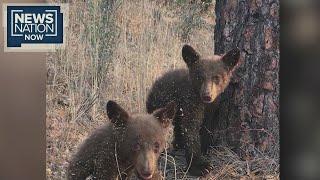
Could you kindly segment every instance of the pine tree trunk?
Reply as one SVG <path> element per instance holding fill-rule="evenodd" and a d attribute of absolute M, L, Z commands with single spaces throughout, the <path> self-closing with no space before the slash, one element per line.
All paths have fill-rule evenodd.
<path fill-rule="evenodd" d="M 236 0 L 217 0 L 216 5 L 215 49 L 215 54 L 222 54 L 235 47 L 239 47 L 242 51 L 241 58 L 241 63 L 238 69 L 234 73 L 233 79 L 228 87 L 215 104 L 208 108 L 206 125 L 210 134 L 205 140 L 211 146 L 227 145 L 238 152 L 244 158 L 252 157 L 257 151 L 266 152 L 271 155 L 278 157 L 279 151 L 279 45 L 279 0 L 252 0 L 248 1 Z"/>

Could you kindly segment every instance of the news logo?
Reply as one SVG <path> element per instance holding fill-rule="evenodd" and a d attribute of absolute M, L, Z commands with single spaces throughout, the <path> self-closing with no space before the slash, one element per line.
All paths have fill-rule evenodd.
<path fill-rule="evenodd" d="M 65 32 L 68 21 L 67 6 L 66 4 L 61 5 L 39 4 L 7 4 L 3 7 L 5 12 L 4 16 L 5 39 L 5 51 L 51 51 L 64 46 L 66 38 L 65 37 L 66 32 Z"/>

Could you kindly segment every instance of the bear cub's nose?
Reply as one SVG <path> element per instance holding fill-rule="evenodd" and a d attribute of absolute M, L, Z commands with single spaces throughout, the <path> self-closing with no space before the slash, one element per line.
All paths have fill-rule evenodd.
<path fill-rule="evenodd" d="M 212 101 L 211 100 L 211 96 L 207 95 L 203 95 L 202 99 L 203 97 L 203 101 L 208 102 Z"/>
<path fill-rule="evenodd" d="M 150 179 L 152 175 L 153 174 L 149 171 L 147 172 L 142 172 L 142 174 L 140 174 L 144 177 L 142 178 L 149 179 Z"/>

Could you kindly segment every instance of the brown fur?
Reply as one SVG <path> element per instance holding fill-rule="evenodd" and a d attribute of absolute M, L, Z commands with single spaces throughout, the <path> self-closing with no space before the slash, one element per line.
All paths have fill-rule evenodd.
<path fill-rule="evenodd" d="M 107 114 L 112 123 L 110 123 L 96 130 L 92 134 L 81 146 L 78 151 L 71 160 L 68 170 L 68 180 L 83 180 L 90 176 L 92 176 L 98 180 L 119 179 L 127 179 L 135 171 L 138 177 L 142 179 L 149 179 L 152 175 L 152 179 L 161 179 L 161 176 L 157 168 L 157 162 L 160 154 L 164 149 L 169 138 L 172 127 L 171 119 L 173 118 L 175 111 L 175 107 L 174 103 L 169 103 L 166 107 L 158 109 L 152 114 L 136 114 L 130 115 L 116 103 L 110 100 L 107 104 Z"/>
<path fill-rule="evenodd" d="M 186 151 L 186 156 L 187 162 L 192 164 L 189 171 L 192 175 L 204 175 L 212 169 L 210 162 L 205 159 L 201 150 L 200 137 L 199 132 L 203 122 L 206 105 L 213 103 L 216 98 L 222 93 L 229 83 L 234 68 L 238 62 L 240 54 L 239 50 L 235 49 L 222 56 L 215 55 L 211 57 L 201 57 L 190 45 L 185 45 L 182 50 L 182 56 L 188 67 L 188 69 L 181 69 L 169 72 L 165 74 L 156 81 L 150 91 L 147 101 L 147 111 L 150 113 L 156 109 L 162 107 L 167 103 L 173 100 L 177 103 L 177 107 L 178 111 L 174 119 L 175 143 L 177 146 L 184 147 Z"/>

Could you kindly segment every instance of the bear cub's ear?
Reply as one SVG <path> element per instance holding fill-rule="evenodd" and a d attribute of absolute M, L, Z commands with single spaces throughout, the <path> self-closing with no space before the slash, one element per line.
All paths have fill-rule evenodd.
<path fill-rule="evenodd" d="M 186 45 L 183 46 L 182 51 L 182 55 L 183 59 L 185 62 L 189 67 L 193 65 L 193 64 L 199 60 L 200 56 L 195 50 L 191 46 L 186 44 Z"/>
<path fill-rule="evenodd" d="M 224 64 L 227 68 L 228 71 L 234 70 L 232 69 L 238 64 L 240 56 L 240 50 L 237 48 L 235 48 L 231 50 L 225 54 L 222 58 L 222 60 Z"/>
<path fill-rule="evenodd" d="M 173 119 L 175 115 L 176 111 L 176 105 L 174 101 L 172 101 L 168 103 L 164 108 L 160 108 L 154 111 L 153 116 L 157 118 L 164 128 L 167 128 L 169 126 Z"/>
<path fill-rule="evenodd" d="M 129 117 L 129 114 L 119 105 L 116 102 L 112 101 L 108 101 L 106 107 L 107 112 L 107 116 L 108 116 L 112 123 L 116 123 L 116 124 L 128 122 L 127 121 Z"/>

